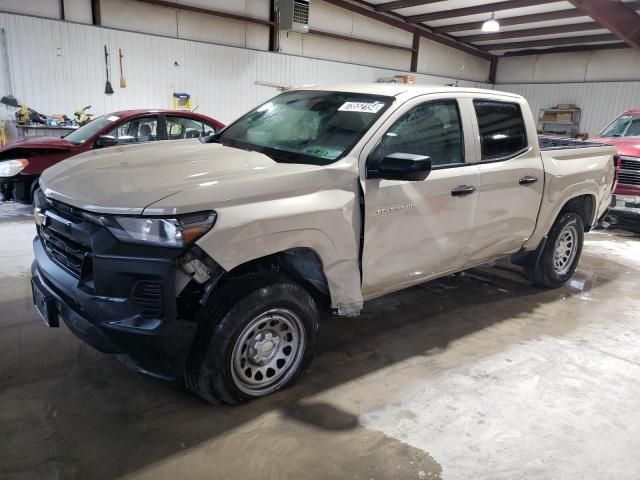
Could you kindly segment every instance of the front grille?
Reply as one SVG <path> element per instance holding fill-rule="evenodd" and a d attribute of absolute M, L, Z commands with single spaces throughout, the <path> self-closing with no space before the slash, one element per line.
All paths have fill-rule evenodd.
<path fill-rule="evenodd" d="M 640 158 L 626 157 L 621 157 L 621 169 L 626 170 L 631 170 L 640 171 Z"/>
<path fill-rule="evenodd" d="M 75 208 L 65 204 L 63 204 L 54 200 L 50 200 L 49 202 L 52 208 L 56 213 L 64 218 L 69 220 L 80 221 L 84 220 L 79 210 Z"/>
<path fill-rule="evenodd" d="M 81 276 L 83 264 L 86 256 L 90 254 L 90 249 L 60 234 L 45 226 L 40 227 L 40 235 L 45 249 L 49 257 L 56 263 L 69 271 L 75 276 L 79 278 Z"/>
<path fill-rule="evenodd" d="M 143 280 L 137 282 L 134 286 L 131 295 L 131 300 L 139 314 L 145 317 L 156 318 L 161 318 L 163 311 L 163 293 L 162 282 L 158 281 Z"/>
<path fill-rule="evenodd" d="M 618 173 L 618 184 L 640 186 L 640 158 L 628 157 L 621 157 L 620 169 Z"/>

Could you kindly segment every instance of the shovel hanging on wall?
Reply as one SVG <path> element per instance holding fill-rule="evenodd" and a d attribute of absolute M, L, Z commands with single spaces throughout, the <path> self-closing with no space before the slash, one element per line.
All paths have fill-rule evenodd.
<path fill-rule="evenodd" d="M 105 56 L 106 76 L 107 80 L 106 81 L 105 90 L 105 94 L 109 95 L 114 93 L 112 86 L 110 82 L 109 72 L 108 55 L 107 47 L 105 44 L 104 49 Z"/>

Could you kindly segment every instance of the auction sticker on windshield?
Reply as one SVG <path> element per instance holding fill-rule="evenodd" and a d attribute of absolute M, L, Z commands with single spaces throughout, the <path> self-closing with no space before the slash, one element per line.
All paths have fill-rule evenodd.
<path fill-rule="evenodd" d="M 344 111 L 366 113 L 376 113 L 384 107 L 384 103 L 374 102 L 375 103 L 361 102 L 345 102 L 342 106 L 338 108 L 338 111 Z"/>

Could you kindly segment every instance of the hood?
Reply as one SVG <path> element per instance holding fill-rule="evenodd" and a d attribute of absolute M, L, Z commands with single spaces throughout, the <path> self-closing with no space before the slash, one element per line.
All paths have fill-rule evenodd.
<path fill-rule="evenodd" d="M 640 157 L 640 137 L 592 137 L 590 141 L 609 144 L 617 147 L 618 154 L 624 156 Z"/>
<path fill-rule="evenodd" d="M 67 150 L 72 148 L 75 145 L 62 138 L 41 136 L 43 137 L 30 137 L 13 141 L 9 143 L 0 149 L 1 152 L 17 148 L 32 149 L 54 149 Z"/>
<path fill-rule="evenodd" d="M 207 208 L 214 208 L 216 203 L 227 202 L 239 196 L 247 197 L 274 183 L 265 181 L 298 172 L 325 169 L 318 166 L 278 163 L 263 154 L 223 146 L 219 144 L 205 144 L 195 140 L 155 142 L 151 144 L 126 146 L 90 151 L 70 158 L 46 170 L 40 180 L 40 185 L 47 196 L 79 208 L 99 213 L 131 214 L 152 213 L 144 211 L 146 207 L 163 199 L 171 205 L 171 197 L 179 192 L 188 191 L 191 198 L 206 199 Z M 196 209 L 187 204 L 171 210 L 177 213 Z"/>

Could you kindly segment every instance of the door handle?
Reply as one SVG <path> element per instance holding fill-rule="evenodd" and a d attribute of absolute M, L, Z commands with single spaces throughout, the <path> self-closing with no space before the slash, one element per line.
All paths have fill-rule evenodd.
<path fill-rule="evenodd" d="M 527 185 L 532 184 L 538 181 L 538 178 L 534 176 L 527 175 L 519 179 L 519 184 L 522 185 Z"/>
<path fill-rule="evenodd" d="M 471 194 L 476 190 L 474 186 L 462 185 L 460 185 L 452 190 L 451 193 L 452 196 L 463 196 Z"/>

